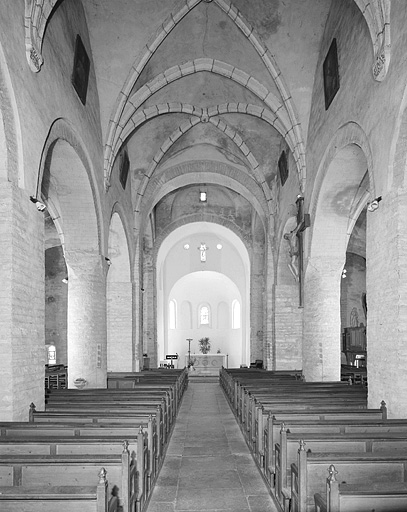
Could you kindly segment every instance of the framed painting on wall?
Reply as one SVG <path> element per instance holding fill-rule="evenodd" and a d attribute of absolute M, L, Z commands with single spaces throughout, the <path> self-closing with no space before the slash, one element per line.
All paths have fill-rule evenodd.
<path fill-rule="evenodd" d="M 337 46 L 336 39 L 333 39 L 323 64 L 323 79 L 324 85 L 325 107 L 326 111 L 329 107 L 339 89 L 340 84 L 339 77 L 339 70 L 338 59 Z"/>

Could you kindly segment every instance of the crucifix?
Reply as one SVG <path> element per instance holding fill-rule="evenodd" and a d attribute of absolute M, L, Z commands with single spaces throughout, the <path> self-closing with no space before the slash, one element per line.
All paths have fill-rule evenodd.
<path fill-rule="evenodd" d="M 198 250 L 200 250 L 200 261 L 202 262 L 206 262 L 206 252 L 209 248 L 207 247 L 205 243 L 201 243 L 200 246 L 199 248 L 198 246 Z"/>
<path fill-rule="evenodd" d="M 284 234 L 284 238 L 289 242 L 289 250 L 288 252 L 290 260 L 288 265 L 295 279 L 299 285 L 299 307 L 303 307 L 304 277 L 304 268 L 303 247 L 304 243 L 303 238 L 303 233 L 306 228 L 310 226 L 310 215 L 304 213 L 303 203 L 304 199 L 303 197 L 299 195 L 296 200 L 297 210 L 297 225 L 292 231 Z"/>

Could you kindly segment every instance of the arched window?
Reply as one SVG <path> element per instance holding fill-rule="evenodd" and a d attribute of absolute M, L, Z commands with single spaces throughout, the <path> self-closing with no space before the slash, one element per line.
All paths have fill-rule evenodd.
<path fill-rule="evenodd" d="M 241 310 L 240 303 L 239 301 L 235 299 L 232 303 L 232 329 L 239 329 L 241 326 Z"/>
<path fill-rule="evenodd" d="M 203 305 L 200 307 L 199 314 L 199 325 L 204 325 L 209 326 L 210 322 L 210 313 L 209 306 L 205 305 Z"/>
<path fill-rule="evenodd" d="M 56 349 L 55 345 L 49 345 L 47 350 L 48 362 L 49 365 L 53 365 L 56 364 Z"/>
<path fill-rule="evenodd" d="M 174 300 L 170 300 L 169 303 L 169 329 L 176 329 L 177 312 L 176 301 Z"/>

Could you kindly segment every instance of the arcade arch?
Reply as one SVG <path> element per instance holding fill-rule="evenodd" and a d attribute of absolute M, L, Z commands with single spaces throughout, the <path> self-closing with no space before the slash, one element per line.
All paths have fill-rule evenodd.
<path fill-rule="evenodd" d="M 134 371 L 135 355 L 133 344 L 133 324 L 132 320 L 133 310 L 131 270 L 127 238 L 119 212 L 115 211 L 112 215 L 109 232 L 107 263 L 108 267 L 106 289 L 107 311 L 107 371 Z"/>
<path fill-rule="evenodd" d="M 341 310 L 340 306 L 341 288 L 341 278 L 345 263 L 348 244 L 355 223 L 366 204 L 369 194 L 368 188 L 369 176 L 367 171 L 369 158 L 359 145 L 349 140 L 341 145 L 337 141 L 331 145 L 332 156 L 321 165 L 319 186 L 314 195 L 311 235 L 309 246 L 309 253 L 305 273 L 304 341 L 302 354 L 304 376 L 309 380 L 340 380 L 341 348 Z M 346 137 L 351 140 L 352 132 L 348 130 Z"/>
<path fill-rule="evenodd" d="M 106 311 L 105 292 L 107 263 L 100 255 L 99 242 L 99 223 L 93 190 L 88 171 L 89 167 L 80 146 L 70 144 L 76 138 L 70 131 L 68 125 L 59 119 L 51 130 L 44 151 L 44 157 L 40 171 L 39 188 L 41 192 L 41 200 L 45 203 L 58 232 L 67 269 L 67 300 L 66 304 L 67 318 L 67 361 L 69 369 L 68 386 L 74 388 L 76 379 L 85 379 L 90 387 L 104 387 L 106 383 Z"/>

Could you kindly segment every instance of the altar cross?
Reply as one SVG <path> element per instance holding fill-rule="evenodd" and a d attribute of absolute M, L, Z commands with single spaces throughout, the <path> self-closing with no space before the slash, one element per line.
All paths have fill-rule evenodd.
<path fill-rule="evenodd" d="M 200 246 L 199 248 L 198 246 L 198 250 L 200 250 L 200 261 L 202 262 L 206 262 L 206 252 L 209 248 L 207 247 L 205 243 L 201 243 Z"/>

